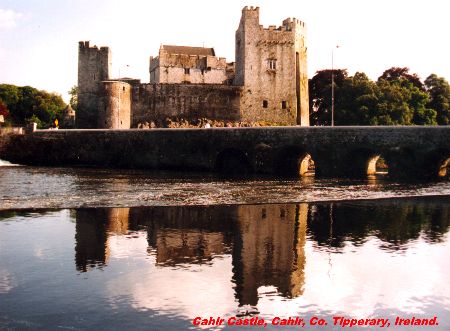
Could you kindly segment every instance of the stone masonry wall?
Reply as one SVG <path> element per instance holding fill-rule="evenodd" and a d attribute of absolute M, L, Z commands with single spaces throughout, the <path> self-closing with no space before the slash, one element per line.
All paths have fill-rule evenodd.
<path fill-rule="evenodd" d="M 139 123 L 164 120 L 168 117 L 178 117 L 188 119 L 206 118 L 211 119 L 236 121 L 240 121 L 240 99 L 241 87 L 212 84 L 141 84 L 133 87 L 132 98 L 132 121 L 131 126 L 136 128 Z"/>
<path fill-rule="evenodd" d="M 185 68 L 181 67 L 157 67 L 151 74 L 151 83 L 179 83 L 206 84 L 221 84 L 227 80 L 226 69 L 209 69 L 189 68 L 188 74 Z"/>
<path fill-rule="evenodd" d="M 183 83 L 206 84 L 223 84 L 227 79 L 226 68 L 227 66 L 225 58 L 220 58 L 213 56 L 190 55 L 184 54 L 170 54 L 161 48 L 158 58 L 150 57 L 150 83 Z"/>

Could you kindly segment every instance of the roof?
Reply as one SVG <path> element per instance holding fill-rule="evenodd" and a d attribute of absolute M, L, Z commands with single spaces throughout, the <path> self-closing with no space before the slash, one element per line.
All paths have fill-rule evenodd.
<path fill-rule="evenodd" d="M 72 115 L 76 114 L 75 113 L 74 109 L 72 108 L 70 104 L 68 104 L 66 108 L 63 110 L 63 114 Z"/>
<path fill-rule="evenodd" d="M 74 111 L 70 104 L 71 103 L 69 103 L 64 110 L 66 112 L 73 112 Z"/>
<path fill-rule="evenodd" d="M 161 48 L 162 49 L 166 50 L 168 53 L 173 54 L 177 54 L 196 55 L 211 56 L 215 56 L 214 48 L 194 47 L 186 46 L 166 45 L 162 45 Z"/>

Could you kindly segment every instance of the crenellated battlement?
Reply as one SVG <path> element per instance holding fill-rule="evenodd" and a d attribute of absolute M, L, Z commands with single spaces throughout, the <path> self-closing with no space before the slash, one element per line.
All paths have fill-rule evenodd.
<path fill-rule="evenodd" d="M 242 9 L 242 14 L 241 21 L 243 20 L 247 20 L 249 19 L 254 21 L 259 22 L 259 7 L 255 7 L 251 6 L 250 7 L 246 6 Z"/>
<path fill-rule="evenodd" d="M 79 41 L 79 51 L 82 52 L 90 51 L 99 52 L 103 54 L 106 54 L 110 52 L 110 51 L 109 47 L 105 46 L 103 46 L 99 48 L 98 47 L 97 45 L 91 46 L 90 45 L 90 41 Z"/>
<path fill-rule="evenodd" d="M 90 48 L 90 41 L 79 41 L 79 48 L 82 49 Z"/>
<path fill-rule="evenodd" d="M 302 21 L 298 19 L 294 18 L 288 18 L 284 20 L 282 24 L 289 30 L 291 30 L 295 28 L 299 29 L 303 29 L 306 28 L 306 24 Z"/>
<path fill-rule="evenodd" d="M 296 31 L 301 33 L 306 27 L 306 24 L 302 21 L 295 18 L 288 18 L 284 20 L 283 21 L 281 26 L 270 25 L 267 27 L 262 26 L 264 25 L 259 25 L 259 29 L 262 31 L 269 31 L 274 33 L 281 32 L 287 32 Z"/>
<path fill-rule="evenodd" d="M 283 21 L 283 25 L 285 25 L 291 23 L 298 24 L 304 26 L 305 23 L 302 21 L 298 19 L 294 18 L 288 18 Z"/>
<path fill-rule="evenodd" d="M 251 11 L 260 13 L 259 12 L 259 7 L 257 6 L 253 7 L 255 6 L 246 6 L 242 9 L 243 13 L 245 11 Z"/>

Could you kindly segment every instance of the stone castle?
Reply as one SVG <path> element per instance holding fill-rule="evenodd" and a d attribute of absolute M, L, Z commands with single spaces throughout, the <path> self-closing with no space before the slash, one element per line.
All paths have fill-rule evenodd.
<path fill-rule="evenodd" d="M 189 120 L 204 119 L 234 122 L 262 122 L 276 124 L 309 126 L 309 114 L 307 66 L 306 28 L 304 23 L 294 18 L 283 20 L 281 27 L 270 26 L 266 28 L 259 24 L 259 7 L 244 7 L 239 26 L 235 35 L 235 62 L 228 63 L 225 58 L 217 57 L 213 48 L 161 45 L 158 56 L 149 58 L 150 83 L 141 83 L 138 79 L 125 78 L 111 79 L 111 50 L 107 47 L 91 47 L 88 41 L 79 43 L 78 75 L 78 99 L 77 128 L 101 128 L 122 129 L 138 127 L 139 123 L 148 122 L 158 123 L 167 118 L 183 118 Z"/>

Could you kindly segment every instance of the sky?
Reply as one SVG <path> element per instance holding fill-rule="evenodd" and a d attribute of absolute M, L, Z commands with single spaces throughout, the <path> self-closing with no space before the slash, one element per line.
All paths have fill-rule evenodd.
<path fill-rule="evenodd" d="M 239 23 L 242 7 L 247 6 L 260 6 L 260 24 L 279 26 L 285 18 L 294 17 L 307 23 L 308 73 L 310 78 L 319 70 L 331 68 L 332 51 L 335 68 L 347 69 L 351 76 L 358 71 L 366 73 L 374 81 L 387 69 L 394 66 L 409 67 L 411 73 L 417 73 L 423 81 L 431 72 L 450 81 L 450 44 L 448 40 L 450 25 L 447 0 L 261 0 L 230 0 L 226 1 L 206 0 L 181 1 L 177 0 L 158 1 L 140 0 L 0 0 L 0 82 L 22 86 L 27 85 L 61 94 L 65 100 L 69 101 L 68 90 L 77 83 L 78 41 L 89 40 L 91 45 L 108 46 L 112 49 L 113 77 L 124 76 L 139 78 L 144 82 L 149 82 L 148 64 L 150 55 L 157 56 L 160 44 L 214 47 L 217 56 L 226 57 L 228 62 L 234 61 L 234 35 Z"/>

